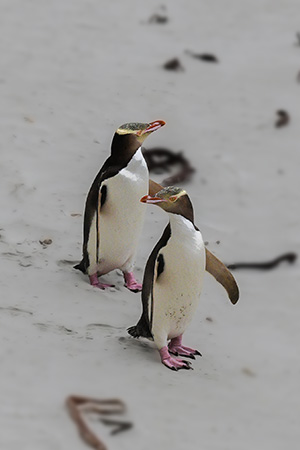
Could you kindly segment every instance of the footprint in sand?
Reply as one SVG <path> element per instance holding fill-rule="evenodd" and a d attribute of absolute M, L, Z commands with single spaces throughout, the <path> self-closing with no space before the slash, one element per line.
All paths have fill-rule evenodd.
<path fill-rule="evenodd" d="M 33 325 L 37 327 L 41 330 L 44 331 L 48 331 L 57 333 L 62 334 L 75 335 L 79 333 L 77 332 L 72 330 L 62 325 L 51 324 L 43 323 L 34 323 Z"/>
<path fill-rule="evenodd" d="M 12 315 L 15 316 L 21 314 L 33 315 L 33 312 L 15 307 L 9 306 L 11 307 L 0 307 L 0 312 L 8 312 Z"/>

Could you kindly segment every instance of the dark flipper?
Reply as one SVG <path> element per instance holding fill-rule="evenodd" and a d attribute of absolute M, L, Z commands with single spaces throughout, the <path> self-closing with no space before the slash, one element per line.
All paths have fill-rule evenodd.
<path fill-rule="evenodd" d="M 163 189 L 163 186 L 162 186 L 154 181 L 150 179 L 149 180 L 149 195 L 151 196 L 155 196 L 155 194 L 159 192 L 159 191 Z"/>
<path fill-rule="evenodd" d="M 100 241 L 99 226 L 99 217 L 100 211 L 105 205 L 108 196 L 107 187 L 103 182 L 108 179 L 116 175 L 123 166 L 124 165 L 115 164 L 113 157 L 109 157 L 105 162 L 95 178 L 88 193 L 85 206 L 83 233 L 83 259 L 75 268 L 86 274 L 91 262 L 89 253 L 87 249 L 91 226 L 95 213 L 97 218 L 97 238 L 94 244 L 97 249 L 95 247 L 95 253 L 97 255 Z M 128 162 L 124 162 L 125 166 Z"/>
<path fill-rule="evenodd" d="M 239 298 L 239 290 L 236 282 L 233 276 L 226 266 L 216 257 L 208 250 L 206 248 L 206 269 L 219 283 L 223 285 L 227 292 L 230 300 L 234 304 L 236 304 Z"/>

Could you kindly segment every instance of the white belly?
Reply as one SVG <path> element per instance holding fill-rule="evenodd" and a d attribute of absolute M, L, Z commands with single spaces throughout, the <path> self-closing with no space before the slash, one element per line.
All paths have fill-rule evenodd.
<path fill-rule="evenodd" d="M 147 166 L 140 149 L 139 149 L 134 156 L 126 168 L 123 169 L 115 176 L 106 180 L 103 184 L 107 186 L 107 199 L 100 213 L 99 228 L 99 232 L 100 242 L 98 260 L 98 269 L 101 274 L 106 273 L 116 268 L 130 270 L 134 260 L 139 239 L 143 225 L 146 206 L 140 202 L 141 197 L 148 193 L 149 176 Z"/>
<path fill-rule="evenodd" d="M 160 251 L 163 255 L 165 264 L 164 270 L 155 283 L 153 289 L 153 308 L 152 331 L 154 339 L 159 348 L 166 345 L 166 339 L 171 339 L 183 334 L 191 321 L 199 302 L 205 269 L 205 249 L 201 233 L 193 229 L 192 224 L 180 216 L 183 222 L 182 233 L 178 233 L 178 230 L 171 226 L 172 233 L 167 245 Z M 188 230 L 183 228 L 187 226 Z"/>

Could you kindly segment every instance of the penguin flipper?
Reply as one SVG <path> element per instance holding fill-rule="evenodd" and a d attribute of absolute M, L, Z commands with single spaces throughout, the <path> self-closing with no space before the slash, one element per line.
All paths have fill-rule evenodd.
<path fill-rule="evenodd" d="M 228 294 L 230 300 L 232 304 L 236 304 L 239 298 L 239 289 L 237 284 L 233 276 L 226 266 L 214 255 L 206 248 L 206 271 L 208 272 L 224 287 Z"/>
<path fill-rule="evenodd" d="M 163 189 L 163 188 L 164 187 L 150 179 L 149 180 L 149 195 L 151 196 L 155 196 L 155 194 L 159 192 L 159 191 Z"/>
<path fill-rule="evenodd" d="M 91 187 L 87 197 L 84 218 L 83 243 L 83 259 L 75 268 L 80 270 L 84 273 L 91 275 L 97 272 L 98 256 L 100 241 L 100 231 L 99 227 L 100 219 L 100 212 L 107 198 L 107 187 L 103 184 L 101 175 L 98 174 Z"/>
<path fill-rule="evenodd" d="M 104 183 L 106 179 L 112 177 L 118 173 L 119 166 L 115 165 L 111 165 L 111 156 L 105 162 L 93 181 L 88 193 L 85 206 L 83 233 L 83 259 L 75 268 L 80 270 L 84 273 L 91 273 L 90 267 L 92 266 L 95 268 L 97 264 L 97 245 L 99 246 L 100 237 L 99 228 L 99 217 L 101 208 L 103 207 L 107 199 L 107 187 Z M 90 233 L 93 226 L 97 228 L 94 233 Z M 93 222 L 95 218 L 95 224 Z"/>

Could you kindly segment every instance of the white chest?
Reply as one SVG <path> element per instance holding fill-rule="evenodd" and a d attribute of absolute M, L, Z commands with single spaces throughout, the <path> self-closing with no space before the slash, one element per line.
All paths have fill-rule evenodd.
<path fill-rule="evenodd" d="M 117 175 L 107 180 L 103 183 L 107 186 L 107 200 L 101 211 L 101 222 L 104 226 L 108 223 L 113 227 L 112 229 L 119 232 L 126 229 L 126 227 L 130 225 L 134 227 L 136 224 L 140 224 L 145 212 L 145 206 L 140 201 L 141 197 L 147 194 L 149 181 L 148 169 L 140 149 L 139 149 L 126 167 L 120 171 Z"/>
<path fill-rule="evenodd" d="M 128 258 L 135 254 L 136 248 L 143 224 L 145 212 L 145 206 L 140 201 L 141 197 L 148 193 L 149 176 L 147 166 L 140 149 L 135 154 L 125 169 L 123 169 L 115 176 L 106 180 L 103 184 L 107 186 L 107 199 L 100 213 L 99 227 L 100 243 L 99 260 L 108 267 L 112 261 L 114 265 L 120 266 L 125 263 Z"/>
<path fill-rule="evenodd" d="M 192 319 L 200 298 L 205 270 L 205 249 L 201 233 L 195 230 L 191 222 L 181 216 L 171 217 L 171 236 L 166 246 L 160 252 L 163 256 L 165 265 L 163 273 L 160 275 L 154 285 L 153 294 L 153 326 L 159 329 L 164 329 L 168 337 L 171 338 L 183 333 Z"/>

